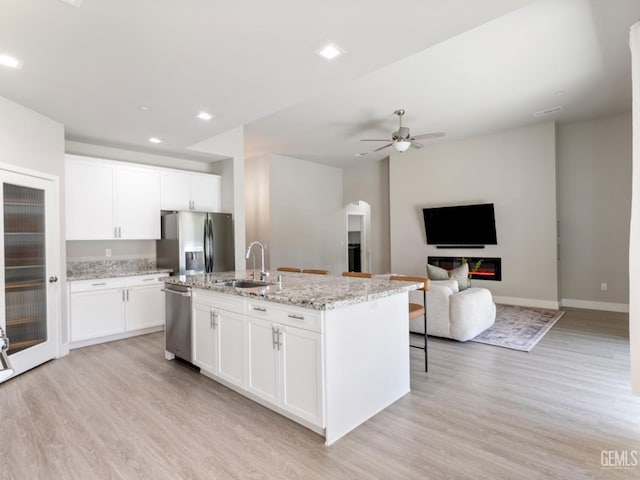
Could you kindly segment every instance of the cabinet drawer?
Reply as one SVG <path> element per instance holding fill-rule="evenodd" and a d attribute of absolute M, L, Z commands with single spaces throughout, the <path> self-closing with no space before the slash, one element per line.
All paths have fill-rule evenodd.
<path fill-rule="evenodd" d="M 316 332 L 322 332 L 321 312 L 317 312 L 313 310 L 294 307 L 280 306 L 274 306 L 275 303 L 255 301 L 247 301 L 248 314 L 254 317 L 262 318 L 268 321 L 275 323 L 292 326 Z"/>
<path fill-rule="evenodd" d="M 125 286 L 125 282 L 124 278 L 104 278 L 102 279 L 98 279 L 75 281 L 70 281 L 70 291 L 71 293 L 111 289 L 124 288 Z"/>
<path fill-rule="evenodd" d="M 237 296 L 206 292 L 201 290 L 193 290 L 193 301 L 196 303 L 207 306 L 241 314 L 244 314 L 244 299 Z"/>
<path fill-rule="evenodd" d="M 167 273 L 161 273 L 157 274 L 152 274 L 129 277 L 126 277 L 125 284 L 127 287 L 131 287 L 151 285 L 155 284 L 164 283 L 162 279 L 170 275 Z"/>

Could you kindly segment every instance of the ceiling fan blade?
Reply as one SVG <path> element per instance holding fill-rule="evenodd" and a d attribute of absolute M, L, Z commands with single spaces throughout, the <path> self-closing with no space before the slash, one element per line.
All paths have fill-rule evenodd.
<path fill-rule="evenodd" d="M 359 141 L 378 141 L 389 142 L 389 139 L 362 139 Z"/>
<path fill-rule="evenodd" d="M 421 139 L 434 138 L 446 136 L 444 132 L 431 132 L 433 133 L 428 133 L 420 135 L 417 135 L 411 138 L 415 139 Z"/>
<path fill-rule="evenodd" d="M 416 141 L 412 140 L 411 142 L 411 146 L 417 149 L 419 149 L 423 148 L 424 145 Z"/>
<path fill-rule="evenodd" d="M 386 148 L 394 144 L 392 143 L 394 142 L 391 142 L 384 146 L 378 148 L 373 151 L 376 152 L 377 152 Z"/>

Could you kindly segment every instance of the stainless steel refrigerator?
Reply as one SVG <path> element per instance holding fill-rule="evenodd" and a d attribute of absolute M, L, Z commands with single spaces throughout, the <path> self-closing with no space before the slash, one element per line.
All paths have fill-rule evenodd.
<path fill-rule="evenodd" d="M 185 275 L 201 273 L 231 271 L 235 269 L 233 224 L 231 214 L 195 212 L 175 212 L 161 216 L 161 237 L 156 246 L 157 264 L 159 268 L 171 268 L 174 275 Z"/>

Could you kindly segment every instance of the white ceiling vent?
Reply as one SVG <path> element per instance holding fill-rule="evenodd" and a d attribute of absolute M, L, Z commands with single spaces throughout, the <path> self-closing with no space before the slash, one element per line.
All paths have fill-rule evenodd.
<path fill-rule="evenodd" d="M 562 106 L 558 106 L 550 108 L 540 111 L 532 113 L 534 117 L 540 117 L 557 113 L 563 111 L 563 110 Z"/>

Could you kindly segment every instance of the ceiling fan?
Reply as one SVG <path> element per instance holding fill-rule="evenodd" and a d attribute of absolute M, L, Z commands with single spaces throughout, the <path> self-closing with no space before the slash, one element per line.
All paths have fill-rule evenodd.
<path fill-rule="evenodd" d="M 423 145 L 415 140 L 422 139 L 427 139 L 445 136 L 445 132 L 437 132 L 429 133 L 413 136 L 411 136 L 409 128 L 402 126 L 402 118 L 405 113 L 405 109 L 399 109 L 393 112 L 399 117 L 399 129 L 392 133 L 391 139 L 363 139 L 360 141 L 383 142 L 388 142 L 387 144 L 374 150 L 374 152 L 377 152 L 391 146 L 398 152 L 402 153 L 411 147 L 417 148 L 418 149 L 423 147 Z"/>

